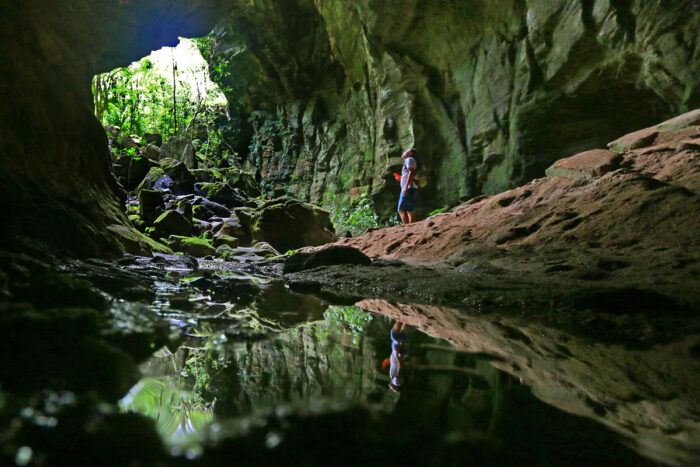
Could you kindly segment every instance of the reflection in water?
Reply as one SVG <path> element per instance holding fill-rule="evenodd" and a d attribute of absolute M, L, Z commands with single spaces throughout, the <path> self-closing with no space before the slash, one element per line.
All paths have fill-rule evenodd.
<path fill-rule="evenodd" d="M 394 324 L 390 332 L 391 342 L 391 354 L 389 358 L 390 362 L 389 377 L 389 389 L 399 392 L 404 382 L 404 377 L 405 371 L 402 372 L 403 366 L 408 355 L 407 337 L 405 324 L 397 320 Z"/>
<path fill-rule="evenodd" d="M 410 445 L 415 447 L 391 461 L 448 464 L 461 464 L 467 456 L 475 462 L 554 464 L 573 461 L 643 466 L 644 461 L 622 445 L 618 436 L 597 423 L 567 414 L 539 401 L 518 380 L 492 366 L 493 359 L 465 352 L 440 339 L 412 331 L 409 352 L 407 326 L 416 324 L 394 313 L 391 319 L 381 314 L 368 313 L 357 307 L 329 307 L 324 311 L 294 310 L 290 307 L 277 319 L 268 307 L 263 317 L 272 328 L 281 330 L 274 339 L 253 341 L 238 338 L 225 326 L 202 326 L 172 354 L 162 349 L 142 368 L 147 376 L 122 402 L 123 408 L 154 417 L 164 440 L 172 447 L 196 454 L 207 439 L 224 439 L 235 434 L 250 438 L 256 426 L 265 431 L 259 416 L 292 414 L 306 406 L 305 411 L 329 410 L 328 402 L 345 401 L 343 407 L 361 407 L 372 415 L 355 419 L 349 411 L 342 424 L 358 424 L 354 442 L 360 443 L 368 459 L 383 459 L 381 445 L 389 443 L 395 448 Z M 294 442 L 294 425 L 282 423 L 262 436 L 268 449 L 299 449 L 285 444 Z M 324 440 L 324 428 L 303 428 L 303 440 Z M 390 335 L 391 341 L 388 375 L 379 363 L 386 354 Z M 332 445 L 332 440 L 319 441 Z"/>

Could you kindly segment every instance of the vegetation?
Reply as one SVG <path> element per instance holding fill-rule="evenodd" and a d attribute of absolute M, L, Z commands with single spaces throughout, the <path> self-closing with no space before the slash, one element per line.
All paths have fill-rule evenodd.
<path fill-rule="evenodd" d="M 394 225 L 398 225 L 399 219 L 391 219 L 385 222 L 381 223 L 374 207 L 374 202 L 368 193 L 364 193 L 354 200 L 341 199 L 335 194 L 327 192 L 321 205 L 330 212 L 330 219 L 338 231 L 338 227 L 347 229 L 353 236 L 362 235 L 367 229 L 371 229 Z"/>
<path fill-rule="evenodd" d="M 107 73 L 95 76 L 93 80 L 93 90 L 95 113 L 104 126 L 118 127 L 123 133 L 142 136 L 147 133 L 162 134 L 165 140 L 170 136 L 185 136 L 193 140 L 196 148 L 212 166 L 228 166 L 236 153 L 227 145 L 217 122 L 226 118 L 228 106 L 221 90 L 209 80 L 209 69 L 202 59 L 191 64 L 179 67 L 174 52 L 170 50 L 172 61 L 168 67 L 163 62 L 165 49 L 126 67 L 117 69 Z M 187 46 L 192 54 L 196 54 L 196 46 L 188 41 Z"/>

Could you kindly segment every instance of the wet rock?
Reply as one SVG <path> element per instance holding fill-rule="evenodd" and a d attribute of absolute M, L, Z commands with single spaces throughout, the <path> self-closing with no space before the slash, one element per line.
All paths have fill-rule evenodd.
<path fill-rule="evenodd" d="M 145 156 L 149 159 L 153 161 L 157 161 L 160 157 L 160 149 L 157 145 L 153 144 L 149 144 L 144 148 L 143 152 Z"/>
<path fill-rule="evenodd" d="M 253 221 L 252 230 L 254 240 L 267 242 L 279 251 L 285 251 L 302 247 L 319 245 L 337 240 L 333 227 L 329 219 L 329 213 L 321 208 L 294 200 L 287 200 L 283 202 L 275 200 L 265 204 L 255 216 Z"/>
<path fill-rule="evenodd" d="M 223 218 L 227 218 L 231 216 L 231 211 L 223 205 L 207 199 L 198 197 L 192 203 L 196 205 L 199 204 L 210 210 L 217 216 Z"/>
<path fill-rule="evenodd" d="M 175 251 L 186 253 L 195 257 L 201 257 L 215 255 L 216 251 L 211 242 L 205 239 L 185 236 L 171 235 L 168 239 L 168 246 Z"/>
<path fill-rule="evenodd" d="M 162 192 L 157 190 L 151 190 L 143 189 L 138 193 L 139 215 L 148 226 L 151 226 L 158 216 L 156 209 L 159 208 L 163 211 L 165 211 L 165 207 Z"/>
<path fill-rule="evenodd" d="M 177 269 L 198 270 L 198 262 L 194 257 L 186 254 L 180 255 L 170 254 L 154 253 L 153 257 L 150 261 L 155 264 L 172 269 Z"/>
<path fill-rule="evenodd" d="M 231 186 L 240 190 L 248 197 L 258 197 L 262 191 L 260 186 L 255 179 L 254 175 L 248 172 L 235 168 L 228 168 L 226 169 L 221 169 L 220 174 L 223 180 Z"/>
<path fill-rule="evenodd" d="M 218 231 L 216 235 L 223 235 L 228 236 L 235 237 L 241 240 L 242 242 L 249 241 L 250 237 L 250 233 L 241 222 L 238 217 L 231 217 L 224 220 Z"/>
<path fill-rule="evenodd" d="M 213 244 L 215 248 L 217 248 L 222 245 L 226 245 L 232 248 L 237 248 L 239 245 L 239 239 L 237 238 L 226 235 L 218 235 L 213 238 Z"/>
<path fill-rule="evenodd" d="M 189 169 L 193 169 L 197 168 L 197 160 L 194 154 L 194 147 L 190 138 L 173 136 L 167 142 L 163 143 L 160 153 L 160 159 L 172 158 L 183 163 Z"/>
<path fill-rule="evenodd" d="M 166 237 L 170 235 L 189 236 L 191 232 L 191 225 L 187 220 L 184 215 L 174 210 L 168 210 L 154 221 L 154 234 L 156 238 L 161 237 Z"/>
<path fill-rule="evenodd" d="M 243 206 L 246 200 L 243 196 L 236 192 L 229 184 L 222 182 L 207 183 L 203 182 L 194 184 L 195 193 L 217 203 L 219 203 L 229 208 L 233 208 Z"/>
<path fill-rule="evenodd" d="M 578 178 L 588 180 L 599 177 L 609 172 L 618 168 L 622 158 L 619 154 L 606 150 L 590 150 L 568 158 L 558 160 L 546 170 L 546 175 L 551 178 L 556 177 Z"/>
<path fill-rule="evenodd" d="M 161 158 L 159 162 L 164 172 L 173 182 L 171 190 L 175 195 L 182 195 L 192 193 L 195 181 L 194 177 L 189 171 L 185 164 L 177 160 L 170 158 L 164 158 L 161 154 Z"/>
<path fill-rule="evenodd" d="M 273 246 L 268 243 L 264 242 L 256 242 L 253 246 L 253 248 L 264 250 L 268 251 L 270 255 L 275 256 L 279 256 L 280 252 L 276 250 Z"/>
<path fill-rule="evenodd" d="M 199 204 L 193 206 L 193 217 L 202 220 L 208 220 L 216 214 L 209 208 L 203 205 Z"/>
<path fill-rule="evenodd" d="M 356 249 L 351 247 L 333 245 L 323 249 L 309 253 L 303 252 L 294 253 L 285 262 L 283 270 L 284 274 L 312 269 L 321 266 L 340 265 L 345 264 L 368 265 L 372 263 L 371 259 Z"/>

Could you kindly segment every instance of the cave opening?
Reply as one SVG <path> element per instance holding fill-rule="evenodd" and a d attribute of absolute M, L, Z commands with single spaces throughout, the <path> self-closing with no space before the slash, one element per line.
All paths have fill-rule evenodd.
<path fill-rule="evenodd" d="M 114 160 L 121 157 L 159 159 L 166 157 L 187 158 L 186 163 L 191 169 L 198 166 L 227 167 L 236 164 L 237 151 L 227 143 L 226 133 L 230 126 L 230 119 L 228 101 L 223 89 L 212 78 L 221 82 L 228 72 L 220 62 L 210 66 L 203 54 L 211 55 L 213 44 L 211 37 L 190 39 L 181 37 L 177 45 L 152 51 L 149 55 L 126 66 L 95 75 L 92 81 L 92 90 L 95 115 L 106 130 Z M 131 189 L 138 180 L 120 179 L 122 185 Z M 179 154 L 167 153 L 170 147 Z"/>

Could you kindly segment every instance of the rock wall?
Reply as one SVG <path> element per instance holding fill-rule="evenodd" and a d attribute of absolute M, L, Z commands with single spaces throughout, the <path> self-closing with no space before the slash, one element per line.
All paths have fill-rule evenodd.
<path fill-rule="evenodd" d="M 235 119 L 252 139 L 239 142 L 239 153 L 248 155 L 248 164 L 258 167 L 265 178 L 291 184 L 297 193 L 319 202 L 327 191 L 353 196 L 370 191 L 382 215 L 393 212 L 397 187 L 390 173 L 400 169 L 402 148 L 417 146 L 426 210 L 483 193 L 494 194 L 542 175 L 554 160 L 602 145 L 620 135 L 700 105 L 700 45 L 696 31 L 700 25 L 700 6 L 694 1 L 627 0 L 421 1 L 266 0 L 237 4 L 215 30 L 215 59 L 229 64 L 232 108 Z"/>
<path fill-rule="evenodd" d="M 123 192 L 112 175 L 106 137 L 103 129 L 93 115 L 91 89 L 91 81 L 94 74 L 125 65 L 159 47 L 176 43 L 178 35 L 205 35 L 215 22 L 217 1 L 160 0 L 146 1 L 131 0 L 115 2 L 105 0 L 52 2 L 43 0 L 16 2 L 2 0 L 0 7 L 0 99 L 3 103 L 0 107 L 0 210 L 4 218 L 0 235 L 1 245 L 6 248 L 41 249 L 48 246 L 52 252 L 75 255 L 102 255 L 121 251 L 125 242 L 138 251 L 142 242 L 128 224 L 120 206 L 119 198 Z"/>
<path fill-rule="evenodd" d="M 368 190 L 385 216 L 394 211 L 397 187 L 390 174 L 400 168 L 400 150 L 413 144 L 419 150 L 425 210 L 480 193 L 495 193 L 541 174 L 553 160 L 587 149 L 700 104 L 697 30 L 700 22 L 696 0 L 636 0 L 420 1 L 260 0 L 236 3 L 231 0 L 184 0 L 64 1 L 32 0 L 13 2 L 3 0 L 0 21 L 0 146 L 0 211 L 5 219 L 0 239 L 6 248 L 33 245 L 72 254 L 91 255 L 120 251 L 119 235 L 140 246 L 119 207 L 120 189 L 110 174 L 106 137 L 92 114 L 91 76 L 130 62 L 182 36 L 205 36 L 219 18 L 214 58 L 227 58 L 235 146 L 249 165 L 258 166 L 265 178 L 290 184 L 293 190 L 309 200 L 320 201 L 328 191 L 352 197 Z"/>

